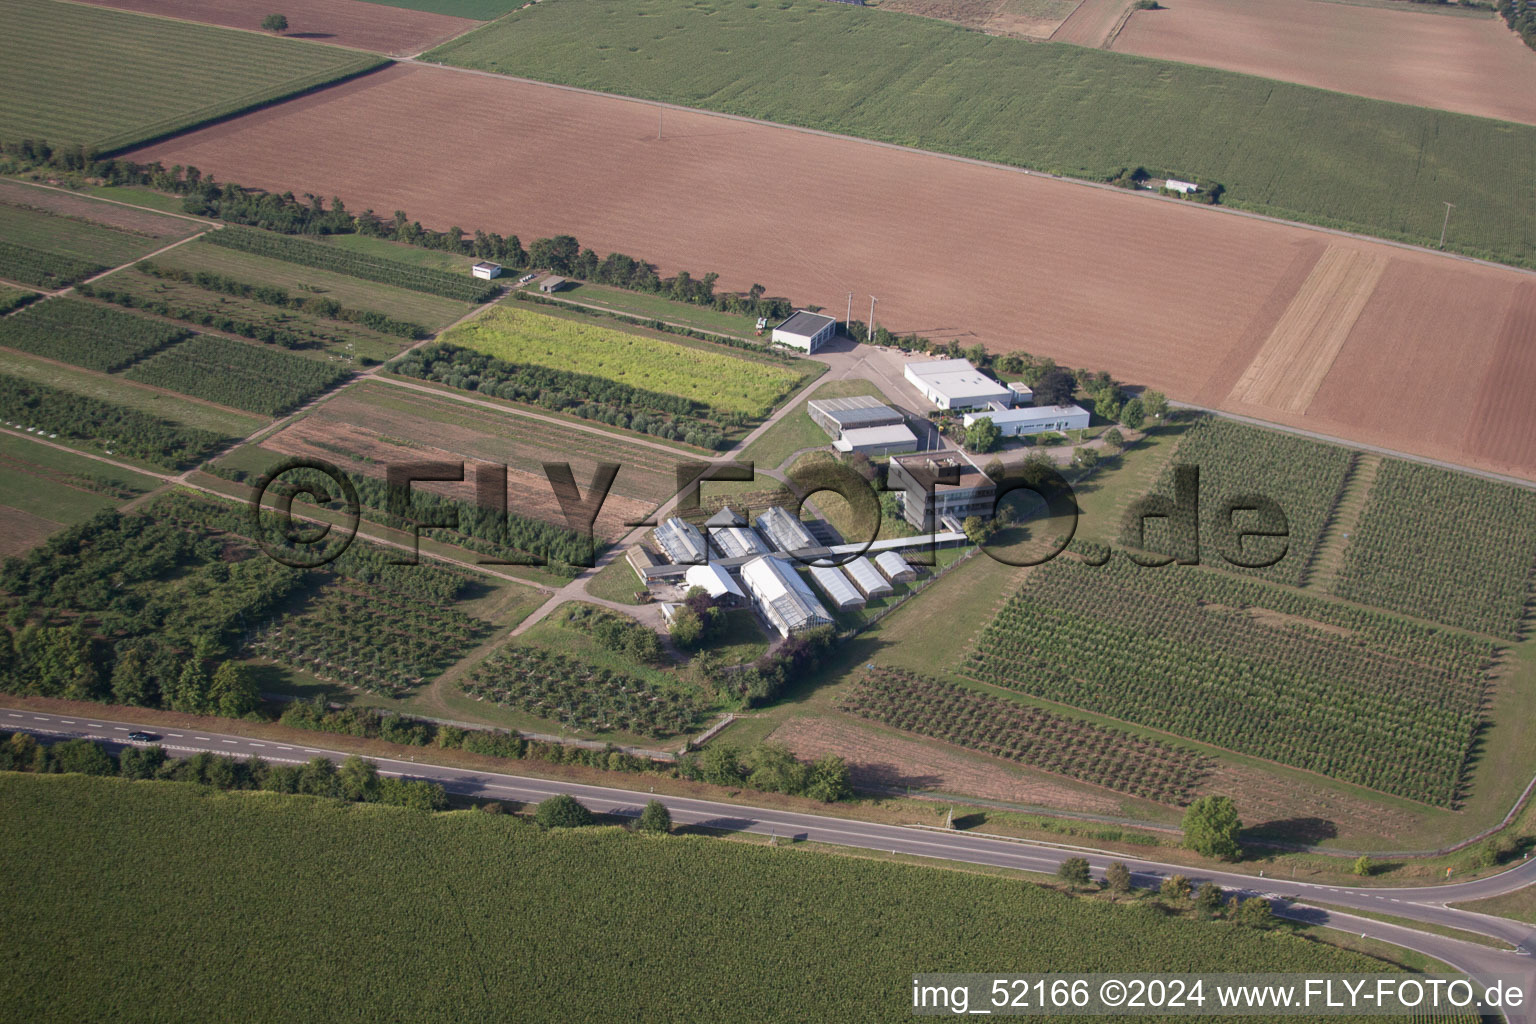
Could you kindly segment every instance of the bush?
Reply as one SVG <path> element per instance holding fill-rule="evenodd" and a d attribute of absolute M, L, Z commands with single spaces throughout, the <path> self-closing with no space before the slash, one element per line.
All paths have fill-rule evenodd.
<path fill-rule="evenodd" d="M 561 794 L 546 799 L 537 806 L 534 817 L 536 822 L 543 828 L 569 828 L 589 826 L 596 824 L 596 819 L 592 812 L 569 795 Z"/>
<path fill-rule="evenodd" d="M 1173 901 L 1183 901 L 1189 899 L 1192 893 L 1192 885 L 1188 878 L 1180 874 L 1174 874 L 1164 879 L 1160 886 L 1159 893 L 1165 899 Z"/>
<path fill-rule="evenodd" d="M 638 830 L 651 833 L 665 833 L 670 832 L 672 823 L 670 813 L 666 806 L 659 800 L 651 799 L 645 806 L 638 820 L 637 825 Z"/>
<path fill-rule="evenodd" d="M 1132 879 L 1129 870 L 1123 862 L 1115 861 L 1108 865 L 1105 872 L 1105 886 L 1109 891 L 1120 894 L 1129 893 L 1132 888 Z"/>
<path fill-rule="evenodd" d="M 1269 901 L 1262 897 L 1255 896 L 1241 901 L 1237 906 L 1236 920 L 1242 925 L 1257 928 L 1267 928 L 1274 923 L 1273 909 Z"/>
<path fill-rule="evenodd" d="M 1205 856 L 1227 861 L 1237 860 L 1241 853 L 1236 837 L 1242 825 L 1231 798 L 1219 796 L 1206 796 L 1197 799 L 1190 804 L 1183 818 L 1184 842 L 1185 847 Z"/>
<path fill-rule="evenodd" d="M 1074 888 L 1087 886 L 1091 881 L 1090 867 L 1086 859 L 1081 857 L 1069 857 L 1061 862 L 1057 871 L 1057 876 Z"/>

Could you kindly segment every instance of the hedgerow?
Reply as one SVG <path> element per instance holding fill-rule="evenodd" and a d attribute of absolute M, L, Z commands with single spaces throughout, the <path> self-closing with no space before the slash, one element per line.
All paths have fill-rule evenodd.
<path fill-rule="evenodd" d="M 0 374 L 0 418 L 6 425 L 58 435 L 62 439 L 90 442 L 110 452 L 176 470 L 199 463 L 227 440 L 218 435 L 72 392 Z"/>
<path fill-rule="evenodd" d="M 500 286 L 473 278 L 401 262 L 378 258 L 295 237 L 239 228 L 226 228 L 203 236 L 208 242 L 232 249 L 335 272 L 371 281 L 477 304 L 488 301 L 500 292 Z"/>
<path fill-rule="evenodd" d="M 252 412 L 275 416 L 298 406 L 350 375 L 349 367 L 268 349 L 210 335 L 197 336 L 129 370 L 127 378 Z"/>
<path fill-rule="evenodd" d="M 1215 762 L 1195 751 L 1064 716 L 899 669 L 883 668 L 867 670 L 840 703 L 841 710 L 897 728 L 950 742 L 1085 782 L 1165 803 L 1187 804 Z"/>
<path fill-rule="evenodd" d="M 72 297 L 63 297 L 37 303 L 0 321 L 0 344 L 44 357 L 104 372 L 118 371 L 151 354 L 189 336 L 192 332 L 182 327 L 143 317 Z"/>

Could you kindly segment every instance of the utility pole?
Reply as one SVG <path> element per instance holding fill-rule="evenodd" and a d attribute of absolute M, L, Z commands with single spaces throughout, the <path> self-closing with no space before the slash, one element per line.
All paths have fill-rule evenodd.
<path fill-rule="evenodd" d="M 871 296 L 870 317 L 868 328 L 868 342 L 874 344 L 875 328 L 875 305 L 877 301 L 876 297 Z"/>
<path fill-rule="evenodd" d="M 1440 238 L 1439 248 L 1443 250 L 1449 215 L 1455 204 L 1445 200 L 1443 204 L 1447 207 L 1443 222 L 1442 231 Z"/>
<path fill-rule="evenodd" d="M 851 333 L 851 306 L 852 292 L 848 293 L 847 309 L 845 316 L 845 333 Z"/>

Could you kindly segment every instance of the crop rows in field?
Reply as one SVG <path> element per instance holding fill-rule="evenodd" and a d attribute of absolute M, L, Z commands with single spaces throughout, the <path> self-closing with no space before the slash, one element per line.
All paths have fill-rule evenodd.
<path fill-rule="evenodd" d="M 983 633 L 963 670 L 970 678 L 1439 806 L 1455 806 L 1482 711 L 1493 644 L 1191 566 L 1149 570 L 1118 558 L 1099 568 L 1062 558 L 1033 572 Z"/>
<path fill-rule="evenodd" d="M 698 700 L 682 692 L 658 688 L 631 674 L 593 665 L 567 655 L 527 644 L 510 644 L 475 668 L 463 690 L 472 696 L 482 697 L 570 727 L 597 732 L 619 731 L 657 737 L 676 735 L 696 727 L 705 709 Z"/>
<path fill-rule="evenodd" d="M 40 299 L 39 293 L 26 290 L 0 285 L 0 316 L 4 315 Z"/>
<path fill-rule="evenodd" d="M 900 729 L 924 735 L 1082 781 L 1164 803 L 1185 805 L 1194 797 L 1196 788 L 1211 766 L 1211 760 L 1187 748 L 1136 737 L 1122 731 L 1074 719 L 903 670 L 882 668 L 867 671 L 840 705 L 844 711 Z"/>
<path fill-rule="evenodd" d="M 86 396 L 15 377 L 0 375 L 0 419 L 5 425 L 57 437 L 64 440 L 89 442 L 110 454 L 117 454 L 173 469 L 198 464 L 226 439 L 221 435 L 183 425 Z"/>
<path fill-rule="evenodd" d="M 801 380 L 793 369 L 576 320 L 536 313 L 504 304 L 486 314 L 447 333 L 443 340 L 457 346 L 472 349 L 511 364 L 525 364 L 587 375 L 661 395 L 672 395 L 720 412 L 760 418 L 766 416 Z"/>
<path fill-rule="evenodd" d="M 133 368 L 126 374 L 128 378 L 247 411 L 276 416 L 321 393 L 351 372 L 342 365 L 308 358 L 211 335 L 198 335 Z"/>
<path fill-rule="evenodd" d="M 0 114 L 0 138 L 46 140 L 58 148 L 84 146 L 106 153 L 263 104 L 381 64 L 382 58 L 349 50 L 78 4 L 63 4 L 48 0 L 0 0 L 0 21 L 7 27 L 0 68 L 0 94 L 8 99 Z"/>
<path fill-rule="evenodd" d="M 38 303 L 0 321 L 0 345 L 94 370 L 109 372 L 120 370 L 140 359 L 185 338 L 191 333 L 184 328 L 71 297 L 62 297 Z"/>
<path fill-rule="evenodd" d="M 1536 492 L 1426 465 L 1398 460 L 1385 460 L 1374 482 L 1359 524 L 1351 536 L 1333 590 L 1341 597 L 1516 641 L 1522 635 L 1536 561 Z"/>
<path fill-rule="evenodd" d="M 499 292 L 500 287 L 495 284 L 422 266 L 322 244 L 304 239 L 246 228 L 228 227 L 205 236 L 208 242 L 231 249 L 343 274 L 370 281 L 476 304 L 487 301 Z"/>
<path fill-rule="evenodd" d="M 1291 585 L 1299 585 L 1321 539 L 1327 520 L 1343 489 L 1356 456 L 1349 449 L 1211 416 L 1198 421 L 1184 437 L 1153 492 L 1172 497 L 1174 466 L 1195 466 L 1199 472 L 1199 558 L 1206 564 Z M 1258 562 L 1274 558 L 1283 549 L 1285 553 L 1272 565 L 1257 570 L 1230 564 L 1218 551 L 1217 521 L 1223 511 L 1223 502 L 1245 495 L 1259 495 L 1275 501 L 1285 515 L 1288 539 L 1256 537 L 1243 541 L 1243 561 Z M 1194 550 L 1195 538 L 1172 521 L 1147 523 L 1148 548 L 1167 554 Z M 1231 521 L 1238 530 L 1252 523 L 1250 513 L 1238 512 Z M 1134 542 L 1134 533 L 1123 539 L 1128 546 Z"/>
<path fill-rule="evenodd" d="M 0 278 L 49 290 L 62 288 L 107 269 L 104 265 L 75 257 L 54 253 L 0 239 Z"/>
<path fill-rule="evenodd" d="M 296 612 L 267 625 L 249 642 L 251 652 L 312 675 L 392 697 L 403 697 L 449 668 L 489 634 L 490 625 L 451 608 L 403 599 L 371 587 L 331 585 Z"/>

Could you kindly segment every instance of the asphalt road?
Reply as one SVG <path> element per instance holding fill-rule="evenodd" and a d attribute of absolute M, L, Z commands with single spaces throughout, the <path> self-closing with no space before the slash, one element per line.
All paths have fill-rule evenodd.
<path fill-rule="evenodd" d="M 1183 874 L 1196 884 L 1209 880 L 1232 892 L 1269 897 L 1284 916 L 1386 941 L 1431 956 L 1479 979 L 1519 976 L 1536 993 L 1536 926 L 1450 908 L 1445 904 L 1494 896 L 1536 882 L 1536 860 L 1525 861 L 1508 871 L 1475 881 L 1402 888 L 1349 888 L 1181 866 L 1094 852 L 1083 848 L 754 807 L 660 794 L 676 823 L 952 861 L 1053 874 L 1064 858 L 1083 855 L 1098 878 L 1110 861 L 1124 861 L 1138 886 L 1154 886 L 1170 874 Z M 0 730 L 25 731 L 51 738 L 86 737 L 126 746 L 130 730 L 149 731 L 165 749 L 178 757 L 204 751 L 239 757 L 257 756 L 278 763 L 301 763 L 317 755 L 340 761 L 348 754 L 321 747 L 283 744 L 206 731 L 175 731 L 94 717 L 76 718 L 0 707 Z M 571 794 L 597 813 L 637 817 L 651 793 L 455 768 L 410 760 L 373 758 L 382 774 L 429 779 L 456 795 L 531 803 L 559 793 Z M 1350 910 L 1372 912 L 1479 933 L 1507 942 L 1517 950 L 1507 951 L 1310 905 L 1312 901 Z M 1536 1016 L 1511 1015 L 1510 1021 L 1536 1021 Z"/>

